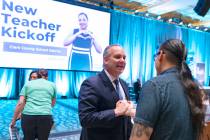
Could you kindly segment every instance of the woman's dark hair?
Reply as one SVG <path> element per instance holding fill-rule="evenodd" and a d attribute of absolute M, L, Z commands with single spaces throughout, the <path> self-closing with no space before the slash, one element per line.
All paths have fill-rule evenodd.
<path fill-rule="evenodd" d="M 40 76 L 41 74 L 42 79 L 44 77 L 48 77 L 48 70 L 44 69 L 40 69 L 38 72 Z"/>
<path fill-rule="evenodd" d="M 82 15 L 84 15 L 87 19 L 88 21 L 88 17 L 86 13 L 82 12 L 78 14 L 78 17 Z"/>
<path fill-rule="evenodd" d="M 168 40 L 162 44 L 159 50 L 161 50 L 166 54 L 167 60 L 176 65 L 179 71 L 180 77 L 180 78 L 185 89 L 185 93 L 187 94 L 189 104 L 192 116 L 192 121 L 193 127 L 197 135 L 197 139 L 200 139 L 200 137 L 203 131 L 204 122 L 204 118 L 205 114 L 204 107 L 202 103 L 202 90 L 198 84 L 194 80 L 191 71 L 188 66 L 186 62 L 187 54 L 187 50 L 184 44 L 181 40 L 175 39 L 171 39 L 169 40 Z"/>
<path fill-rule="evenodd" d="M 35 73 L 37 74 L 37 78 L 41 78 L 41 75 L 37 72 L 39 71 L 34 70 L 30 72 L 32 73 L 29 74 L 29 79 L 28 79 L 30 82 L 32 74 Z"/>

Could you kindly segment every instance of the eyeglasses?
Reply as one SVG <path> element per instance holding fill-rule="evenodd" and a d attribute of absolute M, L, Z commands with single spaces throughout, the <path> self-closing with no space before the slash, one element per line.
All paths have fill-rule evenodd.
<path fill-rule="evenodd" d="M 155 62 L 157 56 L 161 53 L 160 52 L 159 50 L 156 54 L 155 53 L 153 57 Z"/>

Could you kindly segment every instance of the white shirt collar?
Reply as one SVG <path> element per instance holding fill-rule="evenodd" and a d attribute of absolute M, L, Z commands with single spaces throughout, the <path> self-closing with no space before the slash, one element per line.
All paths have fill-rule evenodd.
<path fill-rule="evenodd" d="M 107 70 L 104 69 L 104 70 L 106 74 L 112 83 L 115 79 L 117 78 L 115 78 L 110 74 L 109 74 Z"/>

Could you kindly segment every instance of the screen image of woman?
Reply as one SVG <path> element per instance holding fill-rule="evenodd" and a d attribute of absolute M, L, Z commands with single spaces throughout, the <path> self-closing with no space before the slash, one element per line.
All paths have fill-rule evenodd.
<path fill-rule="evenodd" d="M 91 55 L 91 48 L 94 47 L 97 53 L 101 53 L 102 52 L 102 48 L 101 47 L 96 40 L 94 35 L 93 34 L 89 29 L 88 31 L 88 17 L 86 13 L 79 13 L 78 17 L 79 27 L 79 28 L 74 29 L 72 33 L 68 35 L 66 39 L 64 41 L 64 46 L 68 46 L 72 45 L 72 48 L 70 53 L 68 65 L 68 69 L 73 70 L 83 70 L 88 71 L 92 70 L 92 60 L 93 62 Z"/>

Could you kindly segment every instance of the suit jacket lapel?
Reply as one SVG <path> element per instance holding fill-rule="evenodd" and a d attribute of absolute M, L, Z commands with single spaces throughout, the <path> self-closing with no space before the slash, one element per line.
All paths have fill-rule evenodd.
<path fill-rule="evenodd" d="M 103 82 L 106 88 L 107 86 L 109 88 L 111 93 L 113 93 L 110 95 L 112 95 L 115 102 L 117 102 L 119 100 L 119 96 L 118 96 L 114 87 L 112 83 L 106 74 L 104 70 L 100 73 L 99 74 L 99 75 L 103 81 Z"/>

